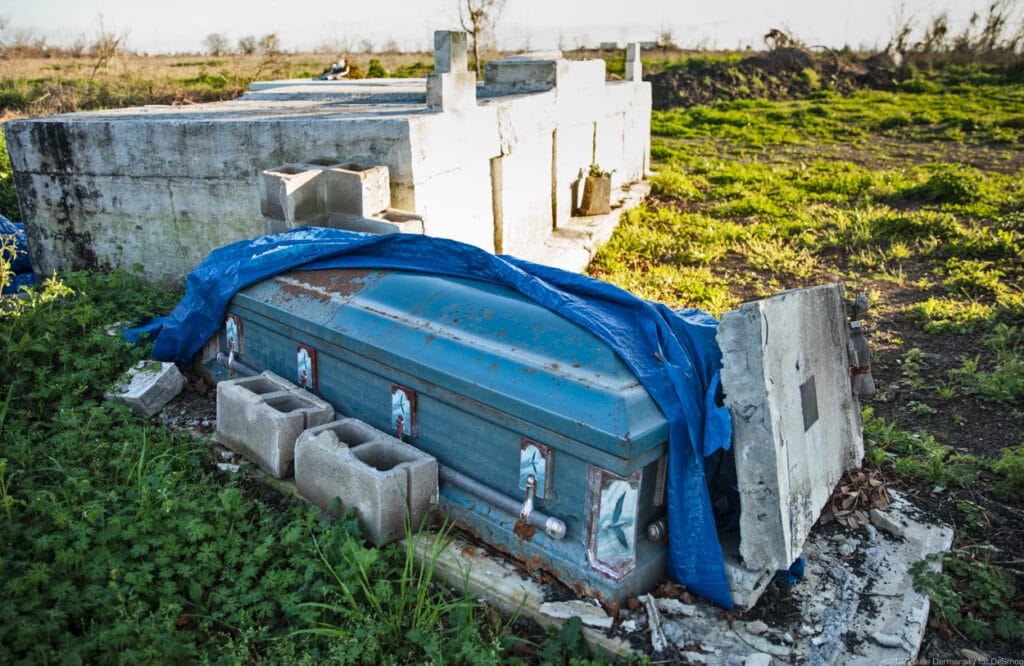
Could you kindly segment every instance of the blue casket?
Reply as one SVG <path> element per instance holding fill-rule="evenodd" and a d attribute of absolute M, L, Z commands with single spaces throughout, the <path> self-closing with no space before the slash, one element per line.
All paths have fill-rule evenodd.
<path fill-rule="evenodd" d="M 271 370 L 330 402 L 340 414 L 360 419 L 436 457 L 441 466 L 440 507 L 463 526 L 538 573 L 546 572 L 581 594 L 597 596 L 612 604 L 650 588 L 667 574 L 664 529 L 668 423 L 656 403 L 617 354 L 597 336 L 505 286 L 489 282 L 397 270 L 327 269 L 284 272 L 240 290 L 232 299 L 218 339 L 218 348 L 256 371 Z M 207 367 L 223 378 L 223 368 Z"/>

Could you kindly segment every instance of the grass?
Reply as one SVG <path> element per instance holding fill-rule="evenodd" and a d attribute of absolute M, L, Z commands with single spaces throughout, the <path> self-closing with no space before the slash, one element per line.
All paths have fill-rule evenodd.
<path fill-rule="evenodd" d="M 999 654 L 1018 653 L 1024 639 L 1024 576 L 1018 560 L 1024 534 L 1020 516 L 1024 486 L 1024 239 L 1024 190 L 1017 174 L 1024 162 L 1024 86 L 989 69 L 967 67 L 920 75 L 893 92 L 861 91 L 844 98 L 821 91 L 807 99 L 776 102 L 754 99 L 654 112 L 652 120 L 653 200 L 628 215 L 588 272 L 672 307 L 700 307 L 717 315 L 743 301 L 802 286 L 837 281 L 870 295 L 874 307 L 868 319 L 874 351 L 874 374 L 881 392 L 865 411 L 866 464 L 883 470 L 891 484 L 947 504 L 958 523 L 955 551 L 941 557 L 942 573 L 924 563 L 915 569 L 917 585 L 934 599 L 931 636 Z M 993 520 L 1002 520 L 1000 531 L 990 529 Z"/>
<path fill-rule="evenodd" d="M 490 611 L 462 593 L 443 589 L 433 582 L 433 558 L 417 566 L 412 557 L 414 544 L 377 549 L 364 543 L 353 518 L 326 523 L 307 505 L 268 490 L 247 475 L 220 472 L 212 462 L 208 440 L 170 431 L 160 422 L 138 418 L 122 406 L 103 400 L 103 391 L 144 352 L 105 332 L 110 323 L 169 309 L 176 298 L 127 274 L 71 274 L 55 278 L 21 298 L 4 299 L 0 320 L 0 482 L 0 663 L 21 663 L 507 663 L 514 643 L 561 655 L 577 634 L 552 632 L 533 637 L 515 635 L 510 620 L 494 620 Z"/>
<path fill-rule="evenodd" d="M 652 200 L 630 212 L 590 266 L 590 273 L 672 307 L 695 306 L 719 315 L 743 301 L 795 287 L 837 281 L 871 296 L 875 378 L 882 390 L 865 413 L 866 465 L 881 469 L 891 484 L 948 505 L 957 523 L 956 549 L 940 558 L 945 571 L 918 566 L 917 585 L 933 597 L 932 638 L 967 639 L 996 655 L 1018 653 L 1022 638 L 1021 508 L 1024 495 L 1024 290 L 1024 186 L 1016 176 L 1024 164 L 1024 83 L 995 69 L 945 68 L 904 81 L 895 92 L 861 91 L 844 98 L 822 90 L 805 99 L 776 102 L 747 100 L 654 112 Z M 263 496 L 243 479 L 212 471 L 202 443 L 182 438 L 100 400 L 101 392 L 138 353 L 102 333 L 106 323 L 168 308 L 169 298 L 124 275 L 66 275 L 0 313 L 4 357 L 0 361 L 0 534 L 5 605 L 0 608 L 0 660 L 278 661 L 451 660 L 513 661 L 509 625 L 487 621 L 485 610 L 458 594 L 442 594 L 400 548 L 368 548 L 348 522 L 325 525 L 296 505 Z M 257 75 L 259 60 L 177 58 L 152 71 L 125 59 L 90 82 L 81 63 L 63 63 L 43 76 L 14 72 L 0 83 L 0 102 L 9 113 L 127 103 L 150 93 L 167 100 L 219 98 Z M 568 622 L 560 633 L 534 637 L 533 660 L 562 662 L 584 657 L 578 626 Z M 352 63 L 375 75 L 418 74 L 429 58 Z M 6 153 L 0 156 L 0 214 L 18 218 Z M 316 73 L 317 59 L 288 57 L 287 74 Z M 699 71 L 707 61 L 695 58 L 674 65 Z"/>

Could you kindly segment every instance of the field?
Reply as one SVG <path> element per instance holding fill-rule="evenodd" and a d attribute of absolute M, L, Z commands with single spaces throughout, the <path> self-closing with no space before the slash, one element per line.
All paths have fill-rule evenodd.
<path fill-rule="evenodd" d="M 739 303 L 794 287 L 840 281 L 850 296 L 865 292 L 873 304 L 867 320 L 879 393 L 865 404 L 866 475 L 922 497 L 957 526 L 954 550 L 942 558 L 943 574 L 921 569 L 916 582 L 934 601 L 922 657 L 960 657 L 962 648 L 1007 659 L 1024 651 L 1024 521 L 1021 516 L 1024 473 L 1024 186 L 1018 175 L 1024 160 L 1024 79 L 1019 68 L 968 64 L 907 73 L 889 90 L 860 89 L 842 96 L 804 72 L 805 96 L 775 101 L 748 97 L 656 111 L 652 120 L 653 196 L 627 215 L 588 273 L 670 306 L 697 306 L 718 315 Z M 102 402 L 103 389 L 140 352 L 104 333 L 109 324 L 167 310 L 175 301 L 128 276 L 68 274 L 0 311 L 0 442 L 0 582 L 6 602 L 0 610 L 0 662 L 144 661 L 560 661 L 582 654 L 576 627 L 545 633 L 498 617 L 477 603 L 427 584 L 431 571 L 415 569 L 400 548 L 368 549 L 350 523 L 324 524 L 314 514 L 247 479 L 216 470 L 204 441 Z M 286 65 L 261 63 L 262 56 L 233 56 L 224 61 L 204 57 L 116 60 L 91 77 L 94 62 L 3 62 L 0 105 L 9 116 L 146 102 L 182 103 L 232 96 L 254 77 L 319 74 L 332 57 L 288 56 Z M 850 478 L 828 515 L 848 519 L 867 507 Z M 389 73 L 418 73 L 431 58 L 418 54 L 377 63 Z M 0 213 L 16 219 L 8 167 L 0 164 Z"/>

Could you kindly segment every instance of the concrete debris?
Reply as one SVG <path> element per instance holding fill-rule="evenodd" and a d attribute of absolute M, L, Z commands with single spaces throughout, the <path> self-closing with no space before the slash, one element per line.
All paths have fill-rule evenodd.
<path fill-rule="evenodd" d="M 185 383 L 185 378 L 173 363 L 150 360 L 143 360 L 127 371 L 109 392 L 105 393 L 105 399 L 121 402 L 129 407 L 136 415 L 147 418 L 159 412 L 168 402 L 179 394 Z"/>
<path fill-rule="evenodd" d="M 773 662 L 771 655 L 763 653 L 755 653 L 746 657 L 743 663 L 743 666 L 770 666 Z"/>
<path fill-rule="evenodd" d="M 667 649 L 668 645 L 666 637 L 661 625 L 661 618 L 654 597 L 649 594 L 638 597 L 639 600 L 644 603 L 647 613 L 651 644 L 655 653 L 662 653 Z"/>
<path fill-rule="evenodd" d="M 871 523 L 878 529 L 891 535 L 898 538 L 903 538 L 903 527 L 887 513 L 875 508 L 870 511 Z"/>
<path fill-rule="evenodd" d="M 881 632 L 873 632 L 870 637 L 880 645 L 885 646 L 883 647 L 897 648 L 901 647 L 902 643 L 899 637 L 889 634 Z"/>
<path fill-rule="evenodd" d="M 607 615 L 600 606 L 581 600 L 571 600 L 562 602 L 549 602 L 541 604 L 540 609 L 541 613 L 550 617 L 560 619 L 567 619 L 573 617 L 578 617 L 582 623 L 588 626 L 605 629 L 611 628 L 614 619 Z"/>
<path fill-rule="evenodd" d="M 685 604 L 676 599 L 668 598 L 657 598 L 656 603 L 659 610 L 669 615 L 693 616 L 696 611 L 696 606 L 691 604 Z"/>
<path fill-rule="evenodd" d="M 959 651 L 961 656 L 973 663 L 987 663 L 992 659 L 988 656 L 989 655 L 965 648 Z"/>

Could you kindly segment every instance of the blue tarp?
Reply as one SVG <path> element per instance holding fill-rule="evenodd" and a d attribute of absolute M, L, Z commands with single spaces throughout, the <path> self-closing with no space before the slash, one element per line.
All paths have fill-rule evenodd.
<path fill-rule="evenodd" d="M 505 285 L 594 333 L 617 352 L 649 392 L 669 421 L 668 518 L 670 575 L 694 592 L 729 609 L 732 605 L 705 476 L 703 458 L 729 446 L 732 429 L 727 409 L 714 402 L 722 356 L 715 340 L 717 320 L 698 310 L 676 310 L 636 297 L 612 285 L 585 276 L 490 253 L 459 242 L 416 235 L 369 235 L 322 228 L 302 228 L 281 234 L 246 240 L 214 250 L 187 278 L 185 296 L 172 313 L 130 333 L 136 336 L 158 332 L 151 355 L 160 360 L 187 364 L 209 338 L 221 328 L 229 301 L 239 289 L 286 271 L 343 268 L 395 269 L 482 280 Z"/>
<path fill-rule="evenodd" d="M 23 286 L 35 284 L 28 248 L 27 238 L 24 225 L 20 223 L 15 223 L 0 215 L 0 236 L 13 236 L 16 254 L 10 264 L 10 268 L 13 274 L 8 284 L 3 286 L 3 295 L 16 293 Z M 10 260 L 10 256 L 4 256 L 3 260 Z"/>

